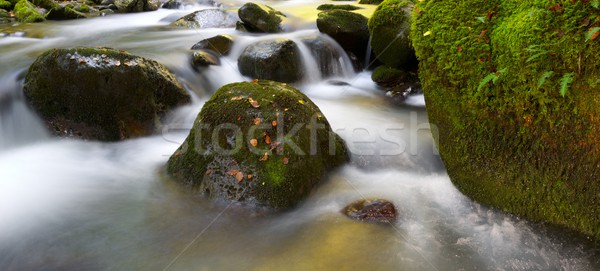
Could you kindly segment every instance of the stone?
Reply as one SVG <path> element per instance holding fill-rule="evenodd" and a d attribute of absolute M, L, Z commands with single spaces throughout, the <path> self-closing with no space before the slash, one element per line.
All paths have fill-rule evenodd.
<path fill-rule="evenodd" d="M 345 215 L 357 221 L 380 224 L 393 224 L 397 219 L 397 213 L 393 203 L 386 200 L 380 199 L 367 199 L 354 202 L 345 207 L 342 211 Z"/>
<path fill-rule="evenodd" d="M 234 27 L 238 19 L 236 15 L 232 13 L 219 9 L 206 9 L 194 12 L 183 17 L 171 24 L 173 26 L 188 28 L 225 28 Z"/>
<path fill-rule="evenodd" d="M 257 80 L 250 82 L 233 83 L 221 87 L 206 103 L 199 114 L 186 140 L 170 158 L 167 164 L 167 171 L 175 180 L 196 194 L 205 195 L 216 201 L 235 202 L 251 207 L 265 208 L 273 210 L 281 210 L 291 208 L 307 197 L 328 173 L 347 162 L 349 158 L 344 142 L 332 130 L 325 117 L 311 100 L 298 90 L 284 83 L 264 80 Z"/>
<path fill-rule="evenodd" d="M 152 60 L 130 54 L 126 52 L 107 48 L 94 48 L 78 47 L 65 49 L 52 49 L 45 52 L 30 66 L 26 76 L 23 91 L 28 102 L 46 123 L 54 134 L 60 136 L 73 136 L 83 139 L 106 141 L 113 141 L 149 135 L 160 129 L 161 118 L 171 109 L 190 102 L 190 97 L 177 80 L 164 66 Z"/>
<path fill-rule="evenodd" d="M 289 83 L 295 82 L 301 80 L 303 76 L 303 68 L 298 48 L 294 41 L 288 39 L 280 38 L 279 39 L 262 41 L 252 44 L 245 48 L 238 59 L 238 67 L 241 73 L 254 79 L 263 79 Z"/>
<path fill-rule="evenodd" d="M 284 14 L 270 7 L 265 5 L 248 2 L 238 9 L 238 15 L 243 24 L 245 30 L 249 32 L 270 33 L 275 33 L 282 32 L 281 22 L 285 16 Z"/>
<path fill-rule="evenodd" d="M 368 19 L 362 15 L 348 11 L 342 10 L 332 10 L 318 13 L 317 26 L 320 32 L 324 33 L 330 36 L 335 40 L 347 51 L 355 55 L 362 63 L 366 55 L 369 39 L 369 30 L 367 25 Z"/>
<path fill-rule="evenodd" d="M 416 66 L 417 62 L 415 54 L 410 41 L 410 20 L 411 5 L 409 0 L 387 0 L 379 5 L 369 20 L 368 25 L 371 37 L 370 44 L 374 54 L 381 62 L 392 68 L 407 69 Z"/>
<path fill-rule="evenodd" d="M 233 45 L 233 37 L 229 35 L 218 35 L 213 37 L 205 39 L 195 44 L 190 48 L 193 50 L 208 49 L 216 52 L 221 55 L 227 55 L 231 49 Z"/>

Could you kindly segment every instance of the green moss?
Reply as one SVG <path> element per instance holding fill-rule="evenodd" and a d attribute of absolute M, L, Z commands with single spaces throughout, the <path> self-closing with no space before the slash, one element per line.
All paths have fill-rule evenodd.
<path fill-rule="evenodd" d="M 277 33 L 282 31 L 281 25 L 282 19 L 285 15 L 269 6 L 255 3 L 249 2 L 240 7 L 238 11 L 239 18 L 243 22 L 246 29 L 252 32 L 269 33 Z"/>
<path fill-rule="evenodd" d="M 371 77 L 373 81 L 379 84 L 385 84 L 388 82 L 395 82 L 405 80 L 407 76 L 407 74 L 405 71 L 390 67 L 383 65 L 378 67 L 373 71 L 373 72 Z"/>
<path fill-rule="evenodd" d="M 26 0 L 21 0 L 16 4 L 14 9 L 15 13 L 15 17 L 21 22 L 27 23 L 40 22 L 44 21 L 45 19 L 43 15 L 36 11 L 35 6 L 30 2 Z"/>
<path fill-rule="evenodd" d="M 408 0 L 387 0 L 378 6 L 373 15 L 369 20 L 368 25 L 371 36 L 370 44 L 375 55 L 378 59 L 390 67 L 399 68 L 405 68 L 414 62 L 414 52 L 410 40 L 410 9 L 411 5 Z"/>
<path fill-rule="evenodd" d="M 372 4 L 377 5 L 383 2 L 383 0 L 360 0 L 359 3 L 360 4 Z"/>
<path fill-rule="evenodd" d="M 0 0 L 0 9 L 11 10 L 12 10 L 13 4 L 11 2 L 4 0 Z"/>
<path fill-rule="evenodd" d="M 352 5 L 345 4 L 343 5 L 327 4 L 323 4 L 319 6 L 318 5 L 317 9 L 322 11 L 338 9 L 341 10 L 345 10 L 349 11 L 361 9 L 361 7 L 359 7 Z"/>
<path fill-rule="evenodd" d="M 78 5 L 75 10 L 82 13 L 90 13 L 91 9 L 92 10 L 90 6 L 84 4 L 82 5 Z"/>
<path fill-rule="evenodd" d="M 560 9 L 555 9 L 556 1 L 474 0 L 470 1 L 421 1 L 414 8 L 411 35 L 413 44 L 420 61 L 420 75 L 425 93 L 430 120 L 439 130 L 438 147 L 451 179 L 462 192 L 478 201 L 530 219 L 560 224 L 600 238 L 600 186 L 597 181 L 600 171 L 600 103 L 600 94 L 594 84 L 600 77 L 600 45 L 598 40 L 585 42 L 585 34 L 597 20 L 598 11 L 588 3 L 567 1 L 560 2 Z M 567 88 L 565 96 L 561 95 L 561 80 L 570 73 L 574 80 Z"/>
<path fill-rule="evenodd" d="M 194 191 L 201 193 L 207 192 L 211 197 L 253 203 L 279 209 L 289 208 L 307 195 L 329 170 L 346 162 L 348 158 L 344 144 L 339 137 L 330 138 L 331 128 L 316 105 L 299 91 L 283 83 L 264 80 L 229 84 L 220 88 L 202 108 L 186 141 L 168 161 L 167 171 Z M 312 120 L 322 126 L 313 136 L 308 128 Z M 330 152 L 330 143 L 334 144 L 334 150 Z"/>

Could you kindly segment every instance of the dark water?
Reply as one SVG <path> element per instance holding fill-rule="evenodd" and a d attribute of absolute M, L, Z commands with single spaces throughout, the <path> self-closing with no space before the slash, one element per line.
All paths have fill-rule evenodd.
<path fill-rule="evenodd" d="M 339 62 L 336 79 L 349 83 L 341 86 L 330 85 L 317 71 L 315 62 L 307 51 L 303 52 L 308 79 L 298 85 L 322 110 L 334 129 L 346 140 L 352 153 L 352 163 L 336 171 L 295 210 L 277 215 L 249 214 L 239 207 L 213 203 L 203 198 L 190 195 L 171 182 L 162 172 L 162 166 L 182 141 L 204 102 L 216 88 L 226 83 L 247 80 L 237 72 L 236 56 L 249 42 L 283 36 L 294 39 L 317 34 L 314 24 L 316 2 L 307 5 L 304 1 L 267 2 L 290 14 L 292 33 L 263 36 L 244 35 L 232 29 L 178 30 L 166 27 L 162 19 L 176 12 L 184 15 L 192 11 L 161 11 L 66 22 L 56 22 L 19 26 L 25 36 L 0 38 L 0 203 L 0 270 L 566 270 L 600 270 L 600 248 L 583 237 L 564 230 L 528 222 L 476 204 L 457 191 L 445 173 L 433 144 L 422 97 L 411 97 L 405 106 L 394 106 L 387 102 L 384 93 L 371 82 L 369 72 L 353 73 L 345 58 L 330 60 Z M 35 57 L 48 48 L 80 45 L 114 47 L 157 60 L 170 68 L 194 96 L 193 104 L 172 112 L 170 127 L 159 135 L 117 143 L 86 142 L 48 137 L 38 118 L 25 104 L 20 93 L 23 73 Z M 220 67 L 213 67 L 198 75 L 188 65 L 188 48 L 198 41 L 217 34 L 231 34 L 239 37 L 236 46 Z M 357 223 L 339 213 L 345 205 L 360 199 L 373 197 L 389 199 L 398 207 L 400 219 L 389 227 Z"/>

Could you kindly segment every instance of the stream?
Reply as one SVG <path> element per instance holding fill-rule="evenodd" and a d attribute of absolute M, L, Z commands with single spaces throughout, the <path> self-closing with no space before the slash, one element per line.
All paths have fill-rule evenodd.
<path fill-rule="evenodd" d="M 301 47 L 306 79 L 295 85 L 318 105 L 336 132 L 345 140 L 352 154 L 351 162 L 334 172 L 295 209 L 275 215 L 251 214 L 240 207 L 225 206 L 187 192 L 167 177 L 163 167 L 170 156 L 184 140 L 204 102 L 223 84 L 247 80 L 237 70 L 237 57 L 247 44 L 260 40 L 284 37 L 297 40 L 310 36 L 321 36 L 315 25 L 316 6 L 327 1 L 294 1 L 262 1 L 289 15 L 291 31 L 283 34 L 257 35 L 238 32 L 234 29 L 178 29 L 169 27 L 165 18 L 183 16 L 196 10 L 215 7 L 205 4 L 188 5 L 186 10 L 169 10 L 132 14 L 120 14 L 74 21 L 52 21 L 30 25 L 0 26 L 0 32 L 13 33 L 0 38 L 0 270 L 600 270 L 600 245 L 569 230 L 528 221 L 478 204 L 461 194 L 450 181 L 434 145 L 422 95 L 410 96 L 403 105 L 393 104 L 371 80 L 369 71 L 356 73 L 340 47 L 336 45 L 343 57 L 330 60 L 336 64 L 333 78 L 323 78 L 311 53 Z M 156 60 L 169 68 L 193 96 L 192 103 L 169 114 L 169 125 L 158 135 L 114 143 L 107 143 L 50 137 L 39 118 L 27 105 L 21 92 L 27 67 L 43 52 L 51 47 L 104 46 L 127 50 L 131 53 Z M 339 212 L 347 204 L 365 198 L 384 198 L 394 203 L 400 216 L 396 223 L 385 226 L 355 222 Z M 189 64 L 190 47 L 197 42 L 218 34 L 229 34 L 237 38 L 231 54 L 221 60 L 221 64 L 197 73 Z M 225 7 L 234 10 L 243 3 L 231 0 Z M 331 80 L 348 83 L 332 85 Z"/>

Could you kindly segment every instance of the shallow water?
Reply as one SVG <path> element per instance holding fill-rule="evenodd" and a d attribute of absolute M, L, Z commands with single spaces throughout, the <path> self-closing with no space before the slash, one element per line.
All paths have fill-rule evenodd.
<path fill-rule="evenodd" d="M 370 72 L 354 73 L 343 68 L 335 79 L 349 83 L 343 86 L 331 85 L 317 74 L 297 86 L 319 106 L 333 127 L 346 141 L 352 153 L 352 162 L 336 171 L 296 209 L 279 215 L 250 214 L 239 206 L 216 203 L 191 195 L 172 182 L 162 171 L 165 162 L 184 139 L 195 117 L 210 94 L 225 83 L 247 80 L 237 72 L 236 56 L 246 44 L 257 40 L 285 36 L 293 39 L 318 34 L 310 20 L 296 22 L 292 33 L 263 37 L 241 34 L 232 29 L 180 30 L 169 28 L 162 19 L 176 12 L 184 15 L 192 11 L 161 11 L 64 22 L 54 22 L 23 26 L 25 37 L 0 37 L 0 212 L 0 265 L 2 270 L 283 270 L 472 270 L 600 270 L 600 248 L 585 238 L 564 230 L 532 223 L 476 204 L 461 194 L 451 183 L 434 148 L 422 96 L 412 96 L 404 106 L 392 105 L 370 80 Z M 37 116 L 26 105 L 20 93 L 24 71 L 37 55 L 49 48 L 67 46 L 105 46 L 123 49 L 162 62 L 170 68 L 194 96 L 194 103 L 172 112 L 170 125 L 159 135 L 116 143 L 105 143 L 49 138 Z M 217 34 L 232 34 L 240 38 L 236 48 L 220 67 L 212 67 L 198 74 L 189 67 L 188 50 L 197 41 Z M 339 212 L 346 205 L 362 198 L 386 198 L 397 206 L 400 219 L 390 226 L 364 224 L 352 221 Z M 270 5 L 295 13 L 290 19 L 315 16 L 302 1 L 270 1 Z M 193 9 L 210 7 L 199 5 Z"/>

